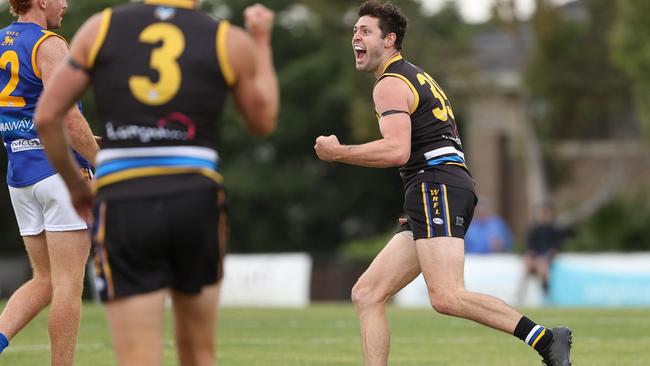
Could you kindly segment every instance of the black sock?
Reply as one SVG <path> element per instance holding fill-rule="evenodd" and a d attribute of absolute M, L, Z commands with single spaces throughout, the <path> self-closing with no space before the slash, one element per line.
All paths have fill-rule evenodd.
<path fill-rule="evenodd" d="M 537 324 L 531 320 L 524 316 L 522 316 L 514 331 L 513 335 L 525 342 L 532 347 L 538 352 L 545 350 L 551 343 L 553 336 L 551 330 Z"/>

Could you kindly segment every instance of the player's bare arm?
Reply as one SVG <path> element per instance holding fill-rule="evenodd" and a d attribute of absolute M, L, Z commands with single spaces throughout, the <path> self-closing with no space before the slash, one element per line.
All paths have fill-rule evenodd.
<path fill-rule="evenodd" d="M 253 134 L 263 136 L 269 135 L 275 130 L 279 108 L 279 88 L 272 57 L 271 36 L 274 14 L 275 13 L 261 5 L 257 4 L 245 9 L 244 16 L 247 32 L 236 26 L 230 27 L 227 38 L 227 47 L 228 59 L 235 75 L 234 98 L 237 108 L 243 117 L 247 129 Z"/>
<path fill-rule="evenodd" d="M 395 77 L 386 77 L 378 82 L 373 92 L 373 97 L 376 109 L 380 116 L 379 125 L 382 138 L 371 142 L 359 145 L 341 145 L 336 136 L 321 136 L 316 139 L 315 150 L 320 159 L 326 161 L 332 161 L 368 167 L 375 167 L 379 168 L 401 166 L 407 162 L 410 156 L 411 144 L 411 121 L 408 112 L 414 100 L 413 94 L 406 83 Z"/>
<path fill-rule="evenodd" d="M 83 177 L 73 156 L 69 150 L 69 137 L 64 127 L 64 118 L 77 99 L 81 96 L 89 84 L 89 74 L 82 68 L 86 68 L 89 51 L 92 43 L 98 32 L 101 18 L 97 15 L 85 23 L 72 41 L 69 58 L 78 66 L 72 66 L 68 61 L 60 64 L 46 85 L 37 107 L 35 118 L 39 133 L 49 159 L 64 180 L 70 192 L 72 202 L 75 208 L 83 219 L 90 220 L 92 204 L 92 194 L 89 186 Z"/>
<path fill-rule="evenodd" d="M 71 146 L 85 158 L 91 165 L 95 166 L 95 158 L 98 151 L 99 147 L 93 136 L 91 129 L 87 122 L 76 105 L 73 105 L 66 115 L 64 121 L 70 137 Z M 44 85 L 46 88 L 57 67 L 64 62 L 69 56 L 67 44 L 60 37 L 50 36 L 40 46 L 37 52 L 36 61 L 42 75 Z"/>
<path fill-rule="evenodd" d="M 247 33 L 237 27 L 232 27 L 227 42 L 229 62 L 233 67 L 236 78 L 236 83 L 234 87 L 234 94 L 236 105 L 243 116 L 247 127 L 251 133 L 264 136 L 269 134 L 275 130 L 277 116 L 279 108 L 279 89 L 272 58 L 272 49 L 270 44 L 274 13 L 262 5 L 256 4 L 246 9 L 244 15 Z"/>

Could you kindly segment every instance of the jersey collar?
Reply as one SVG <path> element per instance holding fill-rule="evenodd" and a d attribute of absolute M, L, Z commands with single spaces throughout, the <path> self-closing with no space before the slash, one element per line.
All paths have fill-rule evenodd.
<path fill-rule="evenodd" d="M 145 4 L 154 5 L 167 6 L 179 8 L 185 8 L 192 9 L 198 7 L 198 0 L 145 0 L 144 2 Z"/>
<path fill-rule="evenodd" d="M 384 65 L 382 66 L 382 70 L 380 74 L 378 75 L 383 75 L 388 67 L 393 63 L 399 60 L 403 59 L 401 53 L 398 53 L 386 61 Z"/>
<path fill-rule="evenodd" d="M 18 21 L 13 21 L 12 24 L 18 26 L 35 26 L 41 29 L 46 29 L 42 26 L 34 22 L 26 21 L 28 22 Z"/>

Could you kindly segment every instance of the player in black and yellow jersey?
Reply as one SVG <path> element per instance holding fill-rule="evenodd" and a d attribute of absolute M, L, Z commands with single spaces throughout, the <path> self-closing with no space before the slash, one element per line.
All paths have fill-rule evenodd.
<path fill-rule="evenodd" d="M 315 150 L 321 160 L 371 167 L 399 167 L 405 190 L 404 210 L 407 218 L 398 232 L 378 255 L 353 288 L 352 295 L 360 320 L 365 366 L 383 366 L 387 364 L 389 347 L 389 333 L 384 304 L 397 292 L 422 272 L 427 285 L 431 304 L 440 313 L 472 320 L 495 329 L 515 335 L 536 349 L 548 365 L 568 366 L 572 331 L 565 327 L 547 329 L 525 317 L 497 298 L 467 291 L 464 287 L 464 235 L 472 219 L 475 204 L 474 183 L 469 173 L 451 106 L 441 87 L 423 70 L 404 59 L 400 53 L 407 22 L 400 9 L 389 3 L 384 4 L 371 0 L 360 6 L 358 20 L 353 29 L 352 45 L 355 53 L 357 70 L 373 73 L 377 80 L 372 93 L 382 138 L 362 145 L 341 145 L 336 136 L 321 136 L 316 139 Z"/>
<path fill-rule="evenodd" d="M 170 294 L 174 307 L 176 343 L 181 365 L 214 365 L 214 338 L 226 232 L 226 219 L 217 148 L 213 139 L 228 91 L 232 91 L 237 106 L 252 133 L 265 136 L 275 130 L 279 96 L 270 43 L 274 13 L 260 5 L 249 6 L 244 13 L 248 33 L 224 21 L 218 21 L 196 10 L 198 0 L 145 0 L 144 2 L 107 9 L 88 20 L 73 39 L 69 62 L 61 67 L 44 93 L 36 114 L 36 121 L 48 156 L 66 182 L 76 209 L 83 217 L 91 218 L 92 196 L 90 188 L 80 177 L 66 149 L 66 138 L 61 122 L 61 115 L 92 82 L 102 131 L 102 148 L 97 157 L 94 210 L 95 261 L 101 297 L 105 303 L 114 345 L 120 365 L 161 365 L 164 299 Z"/>

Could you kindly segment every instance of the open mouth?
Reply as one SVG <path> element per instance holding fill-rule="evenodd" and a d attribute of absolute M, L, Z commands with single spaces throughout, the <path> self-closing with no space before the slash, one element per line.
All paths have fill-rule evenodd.
<path fill-rule="evenodd" d="M 355 53 L 356 59 L 356 61 L 361 61 L 359 60 L 363 59 L 367 52 L 367 50 L 361 46 L 355 45 L 353 48 Z"/>

